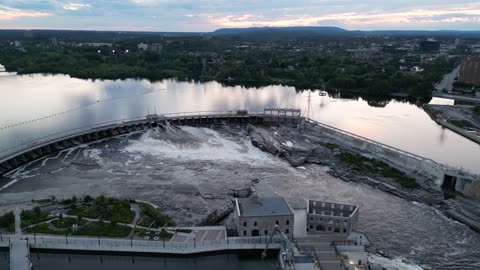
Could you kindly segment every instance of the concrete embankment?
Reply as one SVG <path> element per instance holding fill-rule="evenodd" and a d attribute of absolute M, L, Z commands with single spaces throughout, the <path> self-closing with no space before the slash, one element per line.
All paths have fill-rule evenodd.
<path fill-rule="evenodd" d="M 479 144 L 480 144 L 480 136 L 476 135 L 475 133 L 469 133 L 465 131 L 465 130 L 454 125 L 446 121 L 447 120 L 437 118 L 435 111 L 430 105 L 424 105 L 423 107 L 432 120 L 433 120 L 438 124 L 453 131 L 462 136 L 470 140 Z"/>

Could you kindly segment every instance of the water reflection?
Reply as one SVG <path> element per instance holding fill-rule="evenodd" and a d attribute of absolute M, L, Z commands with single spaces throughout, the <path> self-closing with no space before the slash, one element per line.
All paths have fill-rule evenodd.
<path fill-rule="evenodd" d="M 274 258 L 263 260 L 259 258 L 260 252 L 258 256 L 231 254 L 223 255 L 213 255 L 193 257 L 157 257 L 135 256 L 91 255 L 66 254 L 32 253 L 33 270 L 61 270 L 68 269 L 72 270 L 81 269 L 87 269 L 94 270 L 98 269 L 107 270 L 111 269 L 120 270 L 131 270 L 138 269 L 147 270 L 151 269 L 180 270 L 192 269 L 199 270 L 222 269 L 241 270 L 239 269 L 262 270 L 276 269 L 276 262 Z"/>
<path fill-rule="evenodd" d="M 171 80 L 152 82 L 145 80 L 104 81 L 75 79 L 65 75 L 37 75 L 8 76 L 0 77 L 0 150 L 51 134 L 71 129 L 114 120 L 142 116 L 154 111 L 161 113 L 201 111 L 220 111 L 240 109 L 247 109 L 251 111 L 262 111 L 264 107 L 293 107 L 302 109 L 304 114 L 330 125 L 448 164 L 480 172 L 480 168 L 476 162 L 480 156 L 480 146 L 448 130 L 443 129 L 431 120 L 421 108 L 409 102 L 390 99 L 366 99 L 353 95 L 345 95 L 337 93 L 333 96 L 321 96 L 316 92 L 303 91 L 297 92 L 293 87 L 279 86 L 267 86 L 259 89 L 236 86 L 227 86 L 214 82 L 200 83 Z M 445 102 L 435 98 L 432 102 Z"/>

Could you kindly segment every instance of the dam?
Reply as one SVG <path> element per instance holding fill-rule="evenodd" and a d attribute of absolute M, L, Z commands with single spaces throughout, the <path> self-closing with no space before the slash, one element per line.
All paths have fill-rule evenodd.
<path fill-rule="evenodd" d="M 152 114 L 142 117 L 125 119 L 79 128 L 48 136 L 5 149 L 0 154 L 0 175 L 4 175 L 21 166 L 41 158 L 71 147 L 89 143 L 112 137 L 137 132 L 143 132 L 152 128 L 161 127 L 169 124 L 197 126 L 234 124 L 275 125 L 291 125 L 296 126 L 301 125 L 306 128 L 340 140 L 351 147 L 367 154 L 372 154 L 376 157 L 410 172 L 433 181 L 439 187 L 460 193 L 467 197 L 480 199 L 480 176 L 463 169 L 449 166 L 385 144 L 380 143 L 358 135 L 327 125 L 303 116 L 299 109 L 278 108 L 265 108 L 263 112 L 251 112 L 244 110 L 217 112 L 194 112 L 167 114 Z"/>

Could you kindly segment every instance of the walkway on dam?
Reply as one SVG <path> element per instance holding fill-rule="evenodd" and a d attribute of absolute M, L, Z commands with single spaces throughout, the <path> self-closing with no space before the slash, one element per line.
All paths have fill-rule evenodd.
<path fill-rule="evenodd" d="M 30 257 L 29 249 L 27 241 L 18 239 L 14 240 L 10 240 L 10 270 L 30 270 L 31 268 Z"/>
<path fill-rule="evenodd" d="M 3 235 L 3 239 L 0 243 L 0 246 L 8 247 L 10 242 L 22 242 L 28 245 L 29 248 L 39 249 L 60 250 L 64 251 L 73 250 L 77 251 L 108 252 L 142 253 L 171 254 L 179 254 L 184 255 L 209 252 L 213 252 L 235 250 L 263 250 L 267 244 L 268 238 L 263 238 L 253 237 L 249 238 L 237 237 L 228 238 L 224 240 L 219 240 L 184 242 L 171 242 L 148 240 L 137 240 L 108 238 L 88 237 L 71 237 L 47 235 L 24 235 L 20 238 L 16 235 Z M 276 239 L 269 247 L 269 249 L 280 249 L 281 239 Z M 24 250 L 15 250 L 11 249 L 10 255 L 19 253 L 24 254 Z"/>

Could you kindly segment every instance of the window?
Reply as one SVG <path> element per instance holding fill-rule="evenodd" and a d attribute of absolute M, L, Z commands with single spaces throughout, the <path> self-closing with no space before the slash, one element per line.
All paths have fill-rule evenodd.
<path fill-rule="evenodd" d="M 343 210 L 344 209 L 344 205 L 340 205 L 340 209 Z"/>
<path fill-rule="evenodd" d="M 310 229 L 313 229 L 313 225 L 310 225 Z"/>
<path fill-rule="evenodd" d="M 243 235 L 246 236 L 247 234 L 247 232 L 245 231 L 243 231 Z"/>
<path fill-rule="evenodd" d="M 245 228 L 247 226 L 247 222 L 244 222 L 243 225 Z"/>
<path fill-rule="evenodd" d="M 335 228 L 334 231 L 336 233 L 340 233 L 340 229 L 339 228 Z"/>
<path fill-rule="evenodd" d="M 322 203 L 322 208 L 326 207 L 325 206 L 325 203 Z"/>
<path fill-rule="evenodd" d="M 343 231 L 345 234 L 347 231 L 347 229 L 344 228 Z"/>
<path fill-rule="evenodd" d="M 268 235 L 268 230 L 265 230 L 264 233 L 266 235 Z"/>
<path fill-rule="evenodd" d="M 277 225 L 279 225 L 279 221 L 277 219 L 276 224 Z"/>
<path fill-rule="evenodd" d="M 335 205 L 336 204 L 331 204 L 331 208 L 334 209 Z"/>
<path fill-rule="evenodd" d="M 286 225 L 289 225 L 289 220 L 286 220 Z"/>
<path fill-rule="evenodd" d="M 257 226 L 257 222 L 255 220 L 254 225 L 255 226 Z"/>
<path fill-rule="evenodd" d="M 289 234 L 289 229 L 286 229 L 285 232 L 287 234 Z"/>
<path fill-rule="evenodd" d="M 313 205 L 315 208 L 316 206 L 316 202 L 314 200 Z"/>
<path fill-rule="evenodd" d="M 328 231 L 331 231 L 332 229 L 332 227 L 328 227 Z"/>

